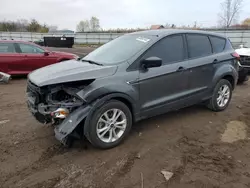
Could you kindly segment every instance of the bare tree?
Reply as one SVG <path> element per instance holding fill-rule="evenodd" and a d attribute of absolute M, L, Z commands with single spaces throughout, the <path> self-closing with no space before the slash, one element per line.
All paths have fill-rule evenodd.
<path fill-rule="evenodd" d="M 49 32 L 53 32 L 57 31 L 58 27 L 56 25 L 52 25 L 47 28 L 49 28 Z"/>
<path fill-rule="evenodd" d="M 228 28 L 233 24 L 231 23 L 235 22 L 238 16 L 242 6 L 243 0 L 223 0 L 225 1 L 221 3 L 221 13 L 219 14 L 220 20 L 220 25 L 222 25 L 224 27 Z"/>
<path fill-rule="evenodd" d="M 164 27 L 168 29 L 171 28 L 171 24 L 167 23 L 166 23 Z"/>
<path fill-rule="evenodd" d="M 38 32 L 41 27 L 41 26 L 38 22 L 38 21 L 34 19 L 33 18 L 27 27 L 27 30 L 30 32 Z"/>
<path fill-rule="evenodd" d="M 17 32 L 18 31 L 24 32 L 27 31 L 27 28 L 29 24 L 28 20 L 24 19 L 20 19 L 16 21 L 17 28 Z"/>
<path fill-rule="evenodd" d="M 77 26 L 76 30 L 78 31 L 76 32 L 85 32 L 90 30 L 90 24 L 88 20 L 83 20 L 85 21 L 80 21 Z"/>
<path fill-rule="evenodd" d="M 98 18 L 96 17 L 91 17 L 90 21 L 89 22 L 91 31 L 96 31 L 100 30 L 100 22 Z"/>

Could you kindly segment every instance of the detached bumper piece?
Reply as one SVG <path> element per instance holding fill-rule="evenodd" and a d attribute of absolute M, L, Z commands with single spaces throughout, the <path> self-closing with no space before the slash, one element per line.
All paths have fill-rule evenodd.
<path fill-rule="evenodd" d="M 86 105 L 80 107 L 71 113 L 63 120 L 61 124 L 57 125 L 54 130 L 56 139 L 58 140 L 65 145 L 68 145 L 68 139 L 70 139 L 69 136 L 73 134 L 73 132 L 81 122 L 82 120 L 86 118 L 91 109 L 91 107 L 90 105 Z"/>
<path fill-rule="evenodd" d="M 11 77 L 10 75 L 2 72 L 0 72 L 0 82 L 7 83 L 8 83 Z"/>
<path fill-rule="evenodd" d="M 248 69 L 241 66 L 239 70 L 239 72 L 238 83 L 242 83 L 246 81 L 248 81 L 249 78 L 248 73 L 249 75 L 249 70 Z"/>

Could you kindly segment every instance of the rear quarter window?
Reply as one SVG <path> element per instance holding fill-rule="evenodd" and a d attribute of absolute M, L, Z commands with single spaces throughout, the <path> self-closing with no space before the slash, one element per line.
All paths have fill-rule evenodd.
<path fill-rule="evenodd" d="M 212 47 L 208 37 L 209 36 L 197 34 L 188 34 L 186 35 L 187 37 L 188 48 L 189 54 L 189 58 L 197 58 L 206 56 L 212 54 Z"/>
<path fill-rule="evenodd" d="M 218 53 L 222 52 L 225 48 L 226 43 L 226 39 L 218 37 L 212 36 L 208 37 L 210 38 L 212 45 L 213 51 L 214 53 Z"/>

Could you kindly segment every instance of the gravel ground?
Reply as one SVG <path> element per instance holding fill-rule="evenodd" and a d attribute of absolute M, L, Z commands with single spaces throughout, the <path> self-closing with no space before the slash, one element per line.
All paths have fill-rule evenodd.
<path fill-rule="evenodd" d="M 85 141 L 77 141 L 72 148 L 66 150 L 54 137 L 53 128 L 38 123 L 27 110 L 25 99 L 26 78 L 13 79 L 8 85 L 0 85 L 0 183 L 0 187 L 7 188 L 25 187 L 34 188 L 48 188 L 52 187 L 59 188 L 78 188 L 82 187 L 89 188 L 141 188 L 143 183 L 143 188 L 162 188 L 166 187 L 173 188 L 250 188 L 250 134 L 249 130 L 250 120 L 250 82 L 236 87 L 230 106 L 226 111 L 218 113 L 212 112 L 202 106 L 195 106 L 139 122 L 133 128 L 130 135 L 122 145 L 110 150 L 97 150 Z M 172 172 L 173 176 L 167 182 L 161 172 L 163 170 Z"/>

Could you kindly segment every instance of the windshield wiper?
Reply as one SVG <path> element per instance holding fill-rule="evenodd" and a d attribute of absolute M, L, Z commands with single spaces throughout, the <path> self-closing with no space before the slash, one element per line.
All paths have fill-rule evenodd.
<path fill-rule="evenodd" d="M 103 64 L 90 60 L 82 59 L 81 61 L 87 62 L 91 64 L 95 64 L 101 66 L 103 66 Z"/>

